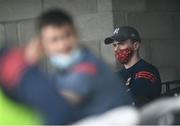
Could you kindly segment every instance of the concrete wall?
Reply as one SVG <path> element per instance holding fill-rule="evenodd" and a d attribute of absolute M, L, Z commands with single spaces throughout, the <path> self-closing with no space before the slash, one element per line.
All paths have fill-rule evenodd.
<path fill-rule="evenodd" d="M 134 27 L 140 32 L 142 39 L 142 48 L 141 53 L 144 58 L 151 63 L 155 65 L 159 68 L 161 75 L 163 81 L 178 79 L 180 79 L 180 55 L 179 57 L 180 51 L 180 0 L 112 0 L 114 23 L 114 27 L 125 25 L 129 25 Z"/>
<path fill-rule="evenodd" d="M 129 25 L 133 26 L 138 29 L 142 37 L 143 46 L 141 52 L 142 56 L 148 61 L 152 63 L 158 67 L 161 73 L 162 79 L 163 81 L 176 79 L 180 77 L 180 55 L 179 57 L 180 49 L 180 0 L 0 0 L 0 41 L 4 41 L 11 46 L 17 45 L 17 46 L 25 44 L 35 33 L 34 30 L 34 20 L 36 16 L 44 10 L 53 7 L 60 7 L 65 9 L 72 13 L 78 26 L 81 36 L 81 42 L 89 46 L 99 57 L 103 57 L 111 66 L 115 66 L 115 61 L 111 46 L 105 46 L 103 43 L 104 38 L 112 34 L 113 27 L 125 25 Z"/>

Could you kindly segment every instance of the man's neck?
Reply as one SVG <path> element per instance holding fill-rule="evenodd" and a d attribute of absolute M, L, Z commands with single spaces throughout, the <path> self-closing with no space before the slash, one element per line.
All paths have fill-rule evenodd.
<path fill-rule="evenodd" d="M 126 64 L 124 64 L 124 67 L 127 69 L 133 66 L 134 65 L 141 59 L 139 55 L 135 56 L 133 56 L 130 61 Z"/>

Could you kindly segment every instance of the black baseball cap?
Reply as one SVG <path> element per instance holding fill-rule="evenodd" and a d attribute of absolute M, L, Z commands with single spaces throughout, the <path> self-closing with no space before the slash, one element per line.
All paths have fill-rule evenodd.
<path fill-rule="evenodd" d="M 115 29 L 113 33 L 113 36 L 106 38 L 104 41 L 105 44 L 110 44 L 114 42 L 115 41 L 116 41 L 120 42 L 125 41 L 129 39 L 132 39 L 130 40 L 141 42 L 140 36 L 138 32 L 135 28 L 128 26 L 124 26 L 116 28 Z"/>

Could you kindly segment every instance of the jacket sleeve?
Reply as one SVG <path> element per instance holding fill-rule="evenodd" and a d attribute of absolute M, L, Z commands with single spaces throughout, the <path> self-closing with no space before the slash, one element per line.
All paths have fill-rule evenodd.
<path fill-rule="evenodd" d="M 0 67 L 1 71 L 0 72 L 0 79 L 2 82 L 3 86 L 9 89 L 9 90 L 14 88 L 20 81 L 22 77 L 24 72 L 25 72 L 28 67 L 27 63 L 26 62 L 24 57 L 23 50 L 21 49 L 13 49 L 9 51 L 4 54 L 0 59 Z"/>
<path fill-rule="evenodd" d="M 143 101 L 149 101 L 160 96 L 161 90 L 161 82 L 159 77 L 158 74 L 157 74 L 153 72 L 147 71 L 149 70 L 142 70 L 144 71 L 140 71 L 135 74 L 135 79 L 133 83 L 132 84 L 131 92 L 132 92 L 135 97 Z"/>

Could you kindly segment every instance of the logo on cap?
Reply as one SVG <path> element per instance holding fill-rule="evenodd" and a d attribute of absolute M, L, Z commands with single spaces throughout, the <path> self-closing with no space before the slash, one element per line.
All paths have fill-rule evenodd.
<path fill-rule="evenodd" d="M 116 28 L 113 33 L 114 34 L 118 34 L 119 30 L 119 28 Z"/>

